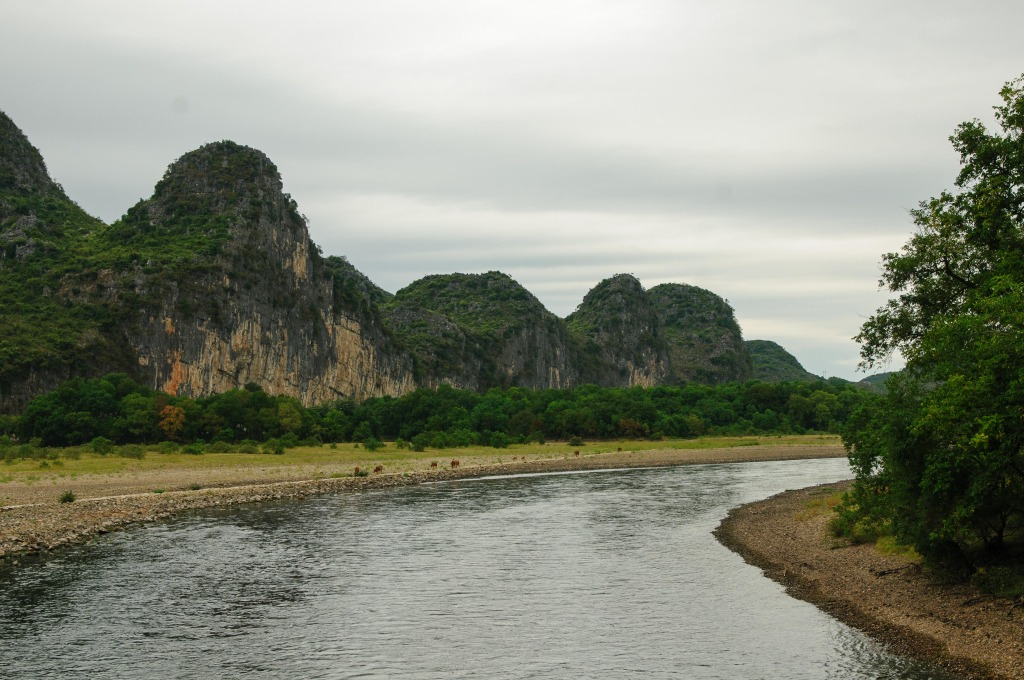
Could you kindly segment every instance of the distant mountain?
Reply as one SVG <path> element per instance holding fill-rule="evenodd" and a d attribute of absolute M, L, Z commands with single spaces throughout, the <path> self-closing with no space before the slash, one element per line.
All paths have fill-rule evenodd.
<path fill-rule="evenodd" d="M 563 322 L 545 308 L 536 297 L 506 274 L 491 271 L 484 274 L 456 274 L 427 276 L 404 288 L 382 306 L 387 328 L 404 349 L 412 354 L 416 384 L 429 386 L 445 383 L 463 388 L 479 390 L 500 386 L 549 387 L 577 384 L 577 371 L 570 352 L 568 334 Z"/>
<path fill-rule="evenodd" d="M 603 385 L 634 385 L 651 386 L 665 382 L 669 375 L 667 347 L 661 335 L 662 328 L 649 294 L 633 275 L 620 274 L 602 281 L 589 291 L 575 311 L 567 317 L 565 321 L 574 340 L 580 360 L 582 382 Z"/>
<path fill-rule="evenodd" d="M 72 377 L 124 371 L 140 382 L 172 394 L 200 397 L 253 383 L 270 393 L 292 395 L 308 404 L 338 399 L 403 394 L 416 388 L 449 384 L 478 391 L 494 387 L 628 386 L 745 380 L 758 375 L 758 358 L 743 341 L 731 307 L 715 293 L 683 284 L 663 284 L 646 291 L 635 277 L 623 273 L 599 282 L 566 320 L 553 315 L 528 291 L 503 272 L 426 276 L 392 295 L 377 286 L 342 256 L 322 257 L 293 198 L 283 192 L 279 170 L 263 152 L 228 141 L 207 144 L 174 160 L 149 196 L 109 226 L 85 213 L 48 174 L 41 154 L 6 115 L 0 113 L 0 402 L 0 412 L 18 411 L 30 398 Z"/>
<path fill-rule="evenodd" d="M 866 377 L 855 384 L 869 390 L 884 394 L 886 391 L 886 382 L 890 376 L 897 372 L 883 372 Z"/>
<path fill-rule="evenodd" d="M 813 381 L 823 379 L 805 370 L 796 358 L 781 346 L 773 341 L 763 340 L 749 340 L 744 343 L 753 363 L 753 379 L 764 382 L 803 381 Z"/>
<path fill-rule="evenodd" d="M 723 298 L 707 290 L 686 284 L 670 283 L 656 286 L 648 292 L 661 326 L 661 335 L 668 348 L 673 382 L 697 382 L 709 384 L 748 380 L 753 377 L 752 361 L 731 307 Z"/>

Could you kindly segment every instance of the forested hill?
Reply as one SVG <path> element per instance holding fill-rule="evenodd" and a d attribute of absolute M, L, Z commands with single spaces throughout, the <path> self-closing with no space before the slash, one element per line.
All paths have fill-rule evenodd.
<path fill-rule="evenodd" d="M 755 375 L 731 306 L 715 293 L 683 284 L 664 284 L 646 291 L 633 275 L 619 274 L 597 284 L 566 320 L 553 315 L 531 293 L 502 272 L 427 276 L 393 295 L 379 288 L 342 256 L 323 257 L 311 238 L 296 201 L 286 194 L 276 165 L 260 151 L 228 141 L 210 143 L 175 160 L 149 196 L 109 226 L 85 213 L 48 174 L 42 155 L 7 116 L 0 113 L 0 394 L 0 412 L 16 412 L 32 398 L 69 379 L 122 371 L 149 388 L 197 398 L 254 384 L 269 393 L 296 397 L 306 404 L 409 393 L 416 388 L 446 384 L 476 390 L 504 387 L 644 386 L 742 381 Z"/>
<path fill-rule="evenodd" d="M 794 356 L 777 343 L 766 340 L 749 340 L 744 343 L 753 365 L 753 378 L 760 381 L 770 382 L 819 380 L 821 378 L 807 371 Z"/>

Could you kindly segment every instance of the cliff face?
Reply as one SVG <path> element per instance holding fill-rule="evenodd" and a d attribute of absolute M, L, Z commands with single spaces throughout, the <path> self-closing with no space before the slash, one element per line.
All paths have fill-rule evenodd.
<path fill-rule="evenodd" d="M 559 388 L 591 383 L 604 386 L 644 386 L 691 381 L 713 383 L 751 378 L 750 360 L 729 304 L 709 291 L 680 284 L 665 284 L 646 291 L 632 275 L 617 275 L 596 285 L 569 318 L 560 320 L 519 284 L 501 272 L 428 276 L 392 295 L 375 285 L 342 257 L 321 257 L 292 198 L 283 192 L 278 168 L 262 152 L 227 141 L 207 144 L 172 163 L 149 199 L 141 201 L 110 226 L 84 213 L 48 175 L 42 156 L 7 116 L 0 113 L 0 388 L 0 412 L 18 412 L 30 398 L 70 378 L 121 371 L 156 389 L 196 398 L 254 383 L 269 393 L 291 395 L 310 405 L 342 397 L 360 399 L 446 384 L 477 391 L 495 387 Z"/>
<path fill-rule="evenodd" d="M 669 376 L 668 356 L 665 344 L 660 335 L 660 325 L 650 300 L 639 281 L 631 275 L 619 274 L 601 282 L 590 291 L 575 311 L 566 320 L 581 357 L 583 381 L 600 385 L 653 386 L 662 383 Z"/>
<path fill-rule="evenodd" d="M 309 404 L 344 397 L 363 398 L 387 394 L 396 395 L 412 390 L 411 363 L 389 340 L 366 292 L 335 285 L 331 267 L 312 246 L 306 226 L 293 200 L 284 193 L 276 167 L 260 152 L 228 142 L 210 144 L 183 157 L 171 166 L 151 199 L 140 203 L 110 229 L 112 241 L 127 249 L 126 258 L 136 266 L 120 278 L 124 296 L 138 297 L 124 320 L 125 335 L 138 361 L 137 372 L 153 387 L 175 394 L 199 396 L 256 383 L 269 393 L 292 395 Z M 190 243 L 188 252 L 153 251 L 151 244 Z"/>
<path fill-rule="evenodd" d="M 567 332 L 561 320 L 544 308 L 538 299 L 507 275 L 498 271 L 482 274 L 456 274 L 425 277 L 401 290 L 383 308 L 388 327 L 415 358 L 417 383 L 429 387 L 442 383 L 473 390 L 510 386 L 541 388 L 570 386 L 577 383 L 576 363 L 570 351 Z"/>
<path fill-rule="evenodd" d="M 676 382 L 696 382 L 710 384 L 748 380 L 753 376 L 751 360 L 743 343 L 742 334 L 731 307 L 724 299 L 705 289 L 683 284 L 663 284 L 648 290 L 652 306 L 656 311 L 669 352 L 672 378 Z"/>
<path fill-rule="evenodd" d="M 110 324 L 111 314 L 105 307 L 78 303 L 59 295 L 63 275 L 89 266 L 81 245 L 106 226 L 77 206 L 49 176 L 41 155 L 5 113 L 0 112 L 0 412 L 19 409 L 32 397 L 76 375 L 92 375 L 122 369 L 132 361 Z"/>

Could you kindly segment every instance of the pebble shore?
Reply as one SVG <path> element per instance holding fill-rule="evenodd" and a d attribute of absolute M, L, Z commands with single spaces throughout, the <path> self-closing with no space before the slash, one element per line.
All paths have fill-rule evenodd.
<path fill-rule="evenodd" d="M 832 537 L 826 526 L 831 513 L 811 511 L 816 501 L 845 489 L 848 482 L 792 491 L 734 509 L 715 532 L 721 542 L 740 554 L 749 563 L 762 569 L 767 576 L 784 585 L 790 595 L 812 603 L 839 619 L 888 644 L 895 653 L 942 665 L 965 678 L 989 678 L 1003 680 L 1024 680 L 1024 605 L 986 596 L 966 584 L 946 582 L 925 571 L 915 560 L 899 555 L 882 555 L 874 545 L 848 545 Z"/>

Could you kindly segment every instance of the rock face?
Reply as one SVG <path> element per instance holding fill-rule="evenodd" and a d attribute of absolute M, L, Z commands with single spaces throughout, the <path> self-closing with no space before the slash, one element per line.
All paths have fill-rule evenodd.
<path fill-rule="evenodd" d="M 94 374 L 122 368 L 130 359 L 110 325 L 110 312 L 102 307 L 77 305 L 58 294 L 64 273 L 87 267 L 88 251 L 81 245 L 106 226 L 73 203 L 49 176 L 41 154 L 6 115 L 0 112 L 0 411 L 16 410 L 33 395 L 50 390 L 73 376 Z"/>
<path fill-rule="evenodd" d="M 172 394 L 205 395 L 255 383 L 270 393 L 295 396 L 307 404 L 344 397 L 361 398 L 406 392 L 413 388 L 410 363 L 391 343 L 368 291 L 346 285 L 340 263 L 327 264 L 310 242 L 306 226 L 293 201 L 284 192 L 276 166 L 259 151 L 222 141 L 187 154 L 172 165 L 151 198 L 138 204 L 110 229 L 115 241 L 128 245 L 131 262 L 146 264 L 121 276 L 125 291 L 150 300 L 125 319 L 126 337 L 138 361 L 138 371 L 152 386 Z M 147 252 L 151 243 L 191 243 L 190 250 L 203 256 L 187 260 L 188 253 Z M 160 256 L 163 267 L 150 276 L 143 272 Z"/>
<path fill-rule="evenodd" d="M 750 340 L 745 343 L 748 352 L 753 360 L 754 374 L 754 379 L 765 382 L 802 381 L 812 381 L 822 379 L 805 370 L 795 357 L 775 342 L 766 340 Z"/>
<path fill-rule="evenodd" d="M 578 375 L 566 328 L 560 319 L 543 307 L 539 300 L 506 274 L 491 271 L 484 274 L 459 274 L 427 276 L 399 291 L 383 308 L 388 327 L 414 357 L 417 384 L 430 387 L 444 383 L 457 387 L 476 390 L 512 386 L 542 388 L 571 386 L 578 383 Z"/>
<path fill-rule="evenodd" d="M 0 412 L 18 412 L 30 398 L 72 377 L 124 371 L 143 384 L 177 395 L 200 397 L 254 383 L 269 393 L 295 396 L 307 405 L 342 398 L 361 399 L 447 384 L 476 391 L 496 387 L 560 388 L 591 383 L 604 386 L 648 386 L 694 381 L 712 383 L 751 378 L 750 362 L 730 306 L 711 292 L 680 284 L 665 284 L 646 291 L 635 277 L 621 273 L 598 284 L 567 319 L 559 319 L 518 283 L 500 272 L 427 276 L 392 295 L 376 286 L 343 257 L 322 257 L 272 161 L 259 151 L 227 141 L 208 144 L 173 162 L 149 199 L 141 201 L 110 226 L 84 213 L 48 175 L 42 156 L 7 116 L 0 115 L 0 384 Z"/>
<path fill-rule="evenodd" d="M 669 353 L 672 379 L 677 383 L 694 382 L 709 384 L 749 380 L 753 375 L 751 360 L 744 345 L 741 332 L 732 308 L 725 300 L 711 292 L 695 286 L 672 283 L 653 287 L 649 292 L 652 307 L 656 312 Z"/>
<path fill-rule="evenodd" d="M 634 275 L 620 274 L 601 282 L 590 291 L 579 306 L 566 320 L 578 348 L 582 366 L 583 382 L 604 385 L 640 386 L 648 387 L 663 383 L 670 374 L 667 348 L 660 334 L 660 324 L 648 294 Z"/>

